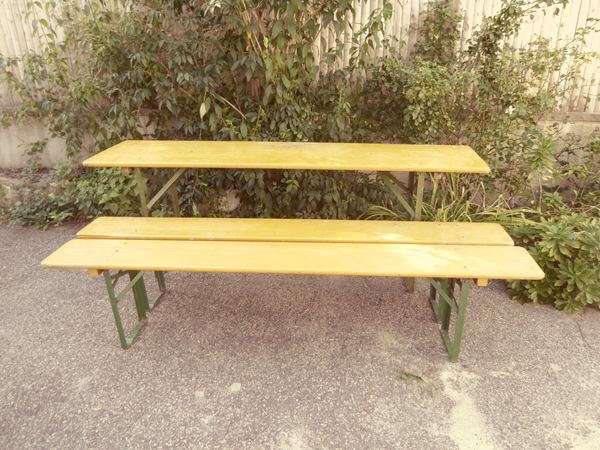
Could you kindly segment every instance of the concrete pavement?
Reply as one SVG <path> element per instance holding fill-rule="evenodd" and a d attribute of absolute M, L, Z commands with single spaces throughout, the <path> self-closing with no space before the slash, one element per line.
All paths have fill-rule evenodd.
<path fill-rule="evenodd" d="M 416 294 L 407 294 L 400 279 L 329 276 L 167 273 L 167 293 L 150 314 L 148 323 L 130 350 L 121 350 L 102 278 L 91 278 L 85 271 L 40 269 L 39 262 L 75 234 L 81 226 L 67 225 L 43 232 L 30 228 L 0 228 L 0 449 L 227 449 L 328 450 L 340 449 L 533 450 L 600 450 L 600 310 L 589 308 L 572 316 L 548 306 L 521 305 L 509 299 L 502 283 L 472 289 L 459 364 L 450 363 L 427 299 L 428 287 L 418 279 Z M 437 389 L 432 396 L 430 384 L 417 381 L 409 385 L 397 377 L 406 371 L 427 380 Z M 123 315 L 133 318 L 133 301 L 124 301 Z"/>

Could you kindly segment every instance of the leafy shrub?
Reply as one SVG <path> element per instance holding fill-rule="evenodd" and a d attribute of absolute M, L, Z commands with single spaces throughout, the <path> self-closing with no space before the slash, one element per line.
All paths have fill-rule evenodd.
<path fill-rule="evenodd" d="M 559 309 L 573 312 L 592 304 L 600 304 L 600 232 L 600 219 L 585 219 L 578 214 L 559 218 L 553 218 L 537 223 L 529 223 L 514 228 L 510 231 L 517 245 L 525 246 L 547 276 L 541 281 L 525 281 L 521 280 L 509 282 L 509 292 L 513 298 L 521 302 L 548 303 L 553 304 Z"/>
<path fill-rule="evenodd" d="M 73 200 L 79 216 L 87 218 L 94 218 L 100 215 L 129 216 L 138 214 L 140 207 L 139 193 L 135 179 L 132 175 L 126 174 L 119 168 L 88 168 L 65 184 L 65 194 Z"/>
<path fill-rule="evenodd" d="M 371 14 L 365 24 L 349 33 L 355 14 L 353 3 L 345 0 L 266 0 L 190 1 L 186 0 L 92 1 L 67 0 L 62 2 L 30 2 L 30 14 L 40 39 L 40 51 L 13 58 L 0 58 L 0 78 L 21 101 L 16 109 L 0 111 L 0 124 L 8 124 L 31 118 L 42 121 L 51 136 L 65 139 L 68 156 L 76 157 L 85 147 L 93 153 L 127 139 L 317 141 L 348 141 L 360 136 L 365 131 L 351 125 L 356 92 L 347 87 L 360 76 L 371 49 L 378 45 L 384 21 L 391 15 L 391 3 L 387 0 Z M 31 144 L 29 151 L 33 159 L 45 148 L 47 140 Z M 342 60 L 342 51 L 346 45 L 352 56 L 345 66 Z M 332 39 L 330 43 L 321 37 L 323 29 Z"/>
<path fill-rule="evenodd" d="M 293 170 L 231 170 L 200 169 L 186 171 L 179 183 L 179 208 L 182 216 L 205 216 L 225 213 L 222 202 L 228 191 L 236 192 L 241 204 L 230 214 L 237 217 L 310 218 L 333 219 L 359 218 L 372 204 L 384 204 L 391 207 L 395 206 L 392 196 L 378 179 L 367 174 L 353 171 Z M 172 207 L 166 202 L 161 205 L 160 214 L 172 214 Z"/>
<path fill-rule="evenodd" d="M 587 216 L 600 217 L 600 137 L 583 146 L 579 145 L 579 138 L 573 137 L 574 142 L 568 142 L 557 155 L 557 165 L 553 168 L 551 178 L 557 182 L 553 185 L 543 186 L 546 193 L 546 199 L 553 198 L 553 204 L 548 205 L 548 213 L 565 214 L 566 209 L 575 211 Z"/>
<path fill-rule="evenodd" d="M 362 113 L 363 120 L 379 130 L 381 139 L 423 144 L 465 144 L 471 146 L 493 169 L 485 178 L 474 176 L 464 177 L 465 182 L 477 184 L 484 180 L 486 201 L 505 193 L 510 206 L 539 205 L 543 191 L 541 180 L 544 184 L 559 161 L 561 147 L 553 129 L 544 128 L 540 121 L 550 114 L 560 111 L 565 94 L 580 86 L 583 65 L 598 54 L 585 50 L 585 37 L 596 30 L 592 21 L 588 27 L 579 29 L 573 40 L 553 47 L 548 40 L 538 39 L 520 50 L 510 44 L 524 20 L 541 7 L 564 4 L 564 1 L 503 1 L 501 10 L 495 15 L 485 18 L 478 33 L 460 49 L 458 26 L 462 15 L 445 0 L 431 2 L 421 26 L 417 28 L 421 37 L 415 48 L 415 53 L 407 59 L 393 53 L 373 64 L 364 87 L 366 101 Z M 532 183 L 537 183 L 536 189 L 531 189 Z"/>
<path fill-rule="evenodd" d="M 355 12 L 352 1 L 334 0 L 249 1 L 245 0 L 199 2 L 183 0 L 91 1 L 68 0 L 63 2 L 31 2 L 29 14 L 41 39 L 39 52 L 12 58 L 0 58 L 0 78 L 22 101 L 16 109 L 0 111 L 0 123 L 6 125 L 32 118 L 43 123 L 49 136 L 65 139 L 68 156 L 75 158 L 85 149 L 94 153 L 126 139 L 313 141 L 365 141 L 367 131 L 357 124 L 360 91 L 350 87 L 360 80 L 371 50 L 379 45 L 385 19 L 391 17 L 391 2 L 384 0 L 361 27 L 352 28 Z M 383 198 L 381 191 L 356 182 L 359 176 L 319 172 L 288 172 L 289 180 L 263 178 L 262 171 L 205 171 L 187 171 L 178 186 L 182 215 L 216 214 L 226 188 L 240 191 L 240 215 L 335 217 L 354 216 L 364 209 L 362 197 Z M 88 184 L 85 177 L 78 180 L 80 190 L 62 189 L 74 195 L 74 205 L 62 198 L 34 197 L 10 210 L 17 223 L 60 221 L 77 213 L 92 217 L 100 211 L 127 215 L 133 203 L 118 206 L 117 198 L 126 199 L 133 186 L 122 180 L 124 193 L 110 185 L 104 191 L 93 183 L 92 174 Z M 33 143 L 27 150 L 33 165 L 48 143 L 48 139 Z M 154 214 L 171 214 L 170 206 L 165 203 Z M 351 53 L 345 66 L 341 57 L 344 47 Z M 369 191 L 365 194 L 348 192 L 352 186 Z M 320 37 L 325 29 L 330 41 Z"/>
<path fill-rule="evenodd" d="M 356 219 L 373 204 L 393 204 L 391 195 L 379 180 L 372 179 L 366 174 L 357 172 L 305 170 L 289 170 L 279 172 L 273 180 L 264 181 L 264 171 L 256 171 L 256 178 L 245 175 L 241 177 L 242 184 L 237 186 L 240 191 L 241 202 L 240 215 L 247 215 L 250 210 L 257 216 L 266 217 L 296 218 L 347 219 Z"/>
<path fill-rule="evenodd" d="M 17 192 L 22 199 L 7 208 L 5 215 L 11 225 L 35 226 L 45 230 L 50 224 L 60 224 L 76 218 L 94 218 L 100 215 L 128 215 L 137 214 L 140 208 L 138 192 L 134 177 L 124 174 L 119 168 L 75 169 L 71 167 L 59 167 L 44 173 L 33 171 L 25 171 Z"/>

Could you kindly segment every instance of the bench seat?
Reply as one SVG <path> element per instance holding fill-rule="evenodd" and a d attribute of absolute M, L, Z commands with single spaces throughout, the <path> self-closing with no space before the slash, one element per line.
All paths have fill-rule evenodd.
<path fill-rule="evenodd" d="M 438 245 L 371 243 L 329 243 L 313 242 L 203 241 L 83 239 L 75 239 L 66 244 L 42 262 L 43 268 L 86 269 L 93 271 L 110 270 L 181 271 L 301 274 L 353 275 L 378 276 L 469 278 L 482 279 L 513 279 L 517 278 L 542 279 L 544 274 L 524 248 L 510 246 Z"/>
<path fill-rule="evenodd" d="M 485 286 L 489 279 L 542 279 L 545 275 L 526 250 L 516 246 L 503 228 L 498 224 L 373 221 L 268 219 L 188 218 L 126 218 L 104 217 L 96 220 L 81 230 L 75 239 L 62 246 L 41 263 L 44 268 L 85 269 L 94 277 L 103 274 L 122 347 L 128 348 L 146 322 L 146 311 L 152 308 L 165 290 L 164 272 L 175 271 L 297 274 L 414 277 L 424 277 L 430 281 L 430 297 L 451 361 L 458 360 L 469 287 L 469 283 L 461 280 L 475 278 L 477 285 Z M 121 320 L 118 305 L 129 290 L 133 293 L 139 322 L 131 334 L 126 336 Z M 150 301 L 147 296 L 143 276 L 146 271 L 154 271 L 160 292 Z M 127 274 L 130 281 L 119 295 L 115 290 L 118 280 Z M 450 311 L 456 312 L 453 340 L 450 335 Z M 457 283 L 460 287 L 459 299 L 454 294 Z"/>
<path fill-rule="evenodd" d="M 249 241 L 369 243 L 428 244 L 438 245 L 451 244 L 471 245 L 514 246 L 513 241 L 501 225 L 488 223 L 426 222 L 331 220 L 270 219 L 193 218 L 104 217 L 100 217 L 77 233 L 78 238 L 89 239 L 207 240 L 222 241 Z"/>

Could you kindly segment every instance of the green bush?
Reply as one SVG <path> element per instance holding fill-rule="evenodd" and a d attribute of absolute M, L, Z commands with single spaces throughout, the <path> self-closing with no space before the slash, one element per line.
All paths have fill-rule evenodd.
<path fill-rule="evenodd" d="M 515 48 L 511 43 L 523 22 L 538 9 L 565 2 L 506 0 L 497 14 L 485 18 L 478 33 L 461 48 L 458 27 L 462 15 L 446 0 L 437 0 L 430 4 L 418 31 L 421 39 L 416 45 L 414 54 L 406 58 L 394 52 L 371 65 L 368 79 L 364 86 L 365 107 L 361 109 L 363 120 L 378 130 L 382 140 L 395 140 L 418 144 L 463 144 L 471 146 L 491 167 L 492 172 L 484 177 L 472 176 L 464 177 L 465 182 L 473 184 L 485 183 L 485 201 L 489 202 L 502 194 L 507 198 L 509 206 L 539 206 L 543 193 L 542 185 L 555 174 L 554 169 L 560 163 L 560 127 L 544 127 L 541 122 L 551 114 L 560 112 L 564 95 L 581 86 L 583 65 L 598 55 L 586 49 L 586 37 L 596 31 L 594 22 L 579 30 L 571 42 L 558 42 L 556 47 L 547 40 L 538 39 L 523 48 Z"/>
<path fill-rule="evenodd" d="M 18 108 L 0 111 L 0 124 L 6 125 L 33 118 L 44 124 L 50 137 L 65 139 L 68 156 L 75 158 L 85 149 L 95 153 L 126 139 L 310 141 L 364 141 L 368 132 L 357 124 L 360 91 L 350 87 L 360 81 L 373 49 L 382 44 L 379 40 L 384 22 L 392 14 L 391 2 L 385 1 L 369 16 L 364 26 L 351 28 L 355 13 L 352 2 L 341 0 L 282 1 L 244 0 L 210 2 L 138 0 L 132 3 L 125 0 L 99 2 L 70 0 L 62 2 L 31 2 L 28 14 L 41 40 L 39 51 L 13 58 L 0 58 L 0 82 L 4 82 L 21 101 Z M 219 203 L 226 189 L 239 189 L 242 203 L 237 215 L 325 217 L 355 217 L 364 209 L 362 198 L 384 198 L 377 188 L 365 194 L 348 191 L 352 186 L 369 191 L 368 183 L 356 183 L 360 175 L 292 171 L 288 180 L 264 178 L 261 171 L 235 171 L 188 171 L 178 185 L 181 210 L 184 215 L 219 214 Z M 113 214 L 127 214 L 132 204 L 116 205 L 123 194 L 109 186 L 104 191 L 82 177 L 79 191 L 62 190 L 75 196 L 71 203 L 66 198 L 30 197 L 9 212 L 17 223 L 59 222 L 76 214 L 92 216 L 103 210 Z M 33 166 L 48 144 L 48 138 L 30 145 L 26 150 Z M 155 214 L 171 214 L 167 202 L 155 210 Z M 345 66 L 341 57 L 345 47 L 351 55 Z M 319 38 L 325 28 L 331 40 Z"/>
<path fill-rule="evenodd" d="M 50 136 L 65 139 L 68 156 L 76 157 L 84 148 L 96 153 L 126 139 L 317 141 L 347 141 L 360 139 L 365 130 L 351 126 L 358 96 L 349 86 L 360 77 L 372 49 L 381 44 L 378 39 L 385 20 L 391 16 L 391 3 L 387 0 L 370 15 L 364 26 L 350 30 L 355 14 L 353 3 L 345 0 L 256 0 L 200 1 L 178 0 L 94 1 L 30 2 L 29 16 L 40 39 L 39 52 L 10 58 L 0 57 L 0 78 L 20 100 L 18 108 L 0 111 L 0 125 L 33 118 L 43 123 Z M 27 150 L 34 159 L 48 144 L 46 140 L 31 144 Z M 344 47 L 352 53 L 346 66 L 341 58 Z M 328 42 L 320 36 L 323 29 L 333 39 Z"/>
<path fill-rule="evenodd" d="M 5 215 L 11 225 L 34 226 L 45 230 L 50 224 L 60 224 L 76 218 L 94 218 L 100 215 L 137 215 L 140 208 L 138 190 L 133 176 L 125 174 L 118 168 L 99 168 L 77 169 L 70 167 L 59 167 L 47 172 L 25 171 L 18 190 L 21 200 L 6 209 Z"/>
<path fill-rule="evenodd" d="M 572 215 L 560 218 L 553 218 L 537 223 L 529 223 L 513 228 L 511 232 L 516 244 L 526 247 L 545 273 L 546 277 L 538 281 L 525 281 L 521 280 L 509 282 L 509 292 L 512 297 L 520 302 L 549 303 L 562 310 L 573 312 L 592 304 L 600 305 L 600 233 L 600 219 L 585 219 L 580 215 Z"/>

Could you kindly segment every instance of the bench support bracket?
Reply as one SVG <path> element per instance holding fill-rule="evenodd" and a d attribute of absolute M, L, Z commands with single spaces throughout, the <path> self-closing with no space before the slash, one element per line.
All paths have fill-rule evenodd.
<path fill-rule="evenodd" d="M 107 269 L 103 274 L 121 345 L 123 349 L 129 348 L 133 341 L 147 321 L 146 312 L 152 308 L 165 291 L 164 274 L 155 272 L 159 288 L 159 292 L 149 302 L 143 278 L 145 271 L 119 271 L 112 275 Z M 130 334 L 126 336 L 123 326 L 118 306 L 119 303 L 130 290 L 133 295 L 138 317 L 138 323 Z M 128 275 L 130 281 L 122 291 L 118 294 L 115 292 L 115 288 L 120 278 L 125 275 Z"/>
<path fill-rule="evenodd" d="M 457 362 L 459 355 L 469 291 L 469 282 L 458 279 L 448 279 L 428 278 L 430 285 L 430 300 L 437 319 L 440 324 L 442 337 L 447 348 L 451 362 Z M 452 311 L 456 312 L 456 320 L 454 326 L 454 338 L 450 339 L 450 320 Z M 460 289 L 460 296 L 458 302 L 454 294 L 456 284 Z"/>

